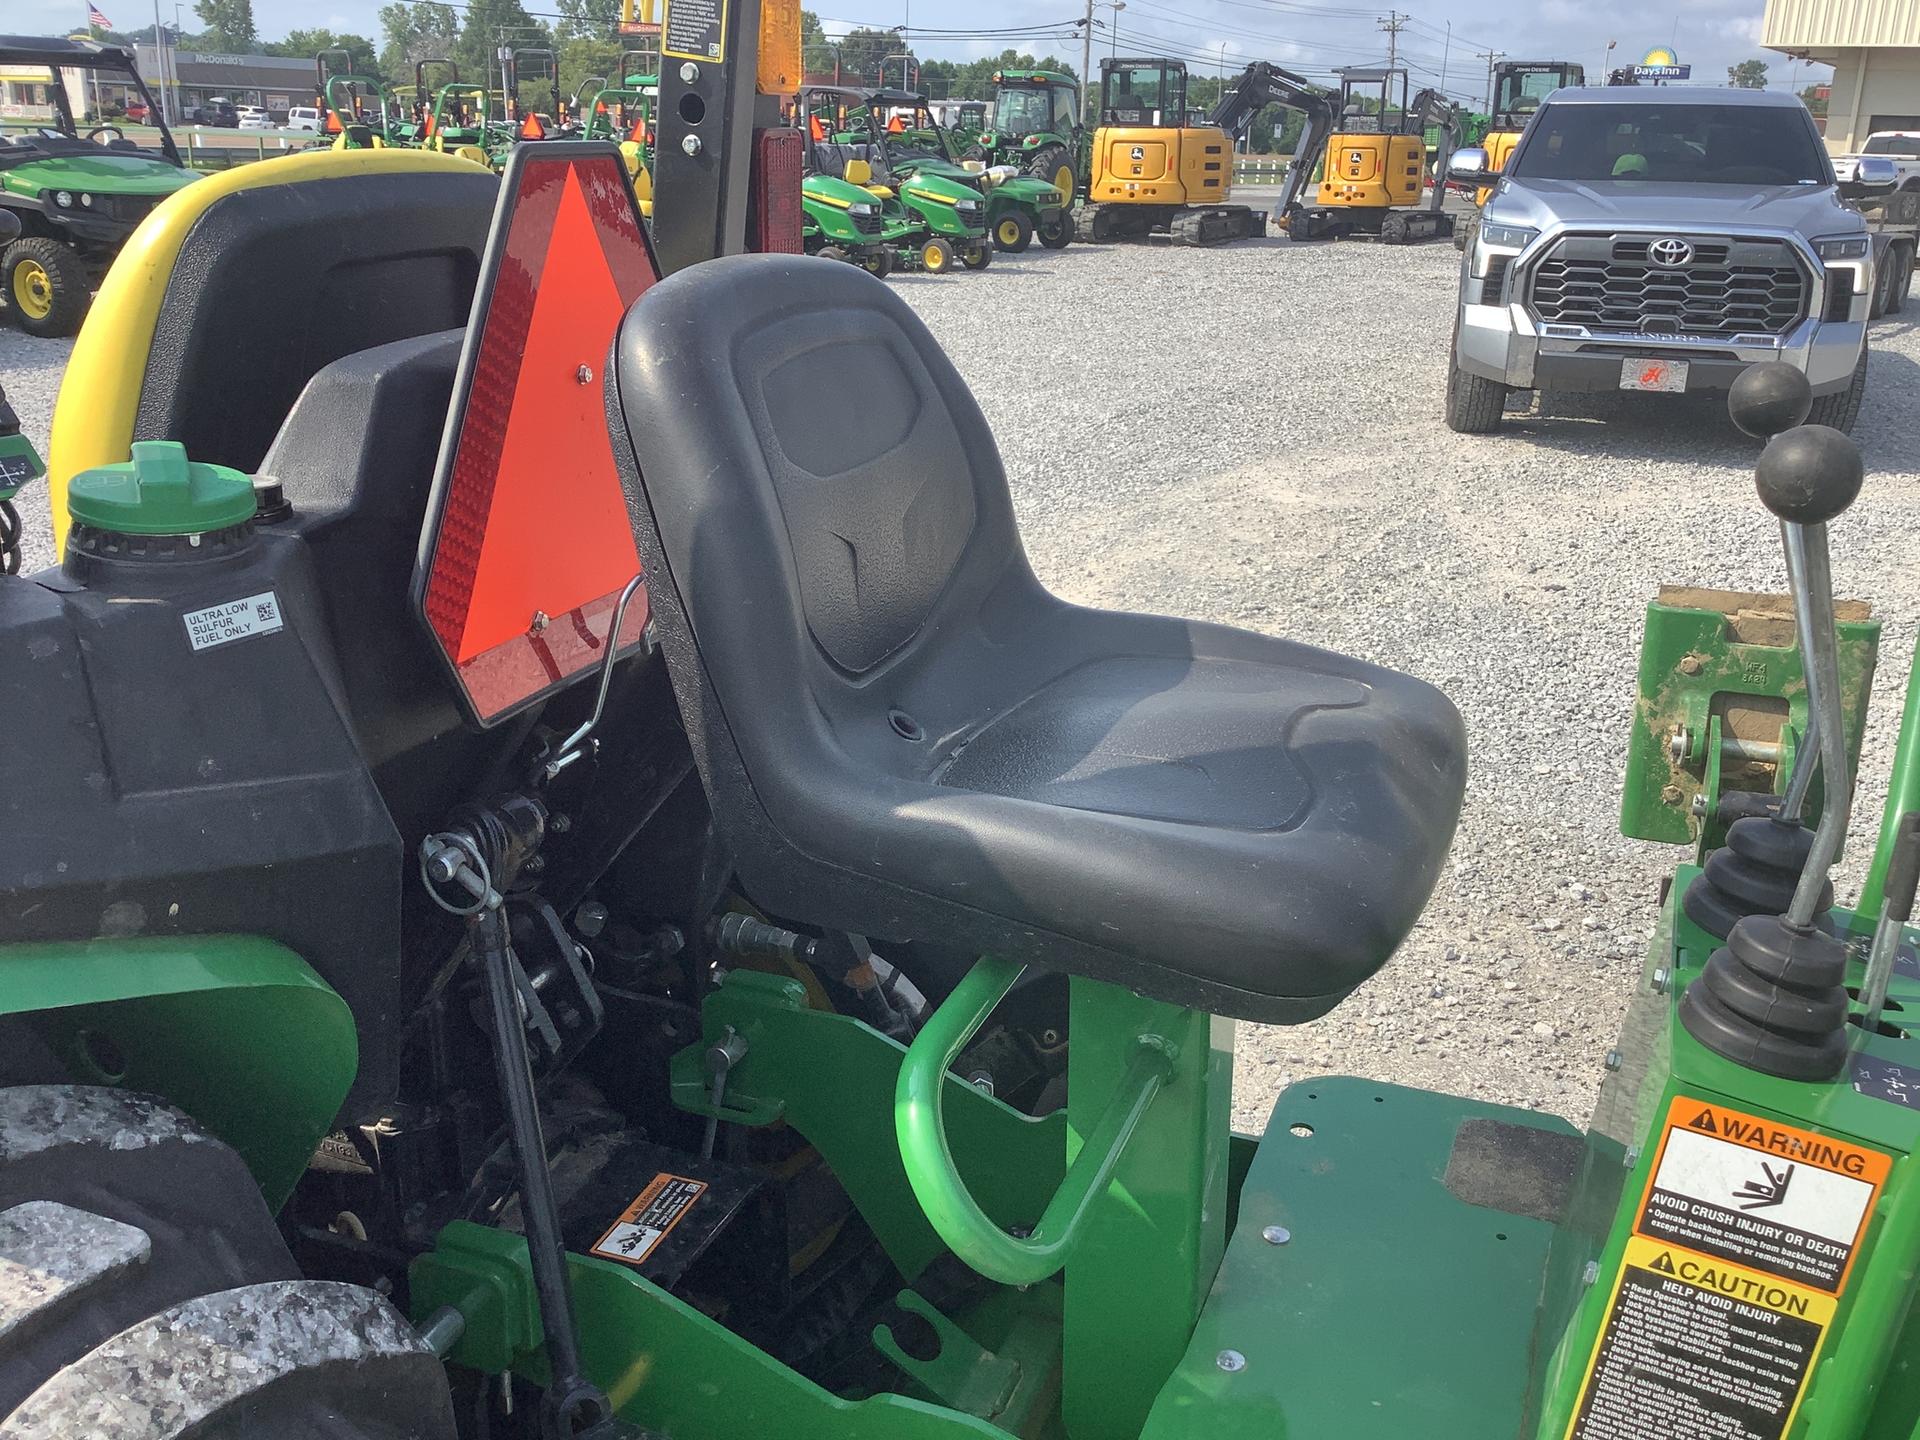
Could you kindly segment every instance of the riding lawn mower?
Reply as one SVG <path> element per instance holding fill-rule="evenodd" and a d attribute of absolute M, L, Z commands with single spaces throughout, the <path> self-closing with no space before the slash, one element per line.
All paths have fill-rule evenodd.
<path fill-rule="evenodd" d="M 1920 985 L 1908 919 L 1920 865 L 1920 687 L 1910 693 L 1886 825 L 1862 900 L 1835 908 L 1828 875 L 1845 832 L 1876 628 L 1833 596 L 1826 528 L 1862 484 L 1850 441 L 1806 424 L 1805 380 L 1761 365 L 1733 388 L 1733 418 L 1767 443 L 1754 478 L 1781 527 L 1791 599 L 1675 589 L 1650 609 L 1626 820 L 1705 848 L 1677 871 L 1592 1123 L 1347 1077 L 1291 1085 L 1260 1138 L 1228 1129 L 1235 1021 L 1293 1025 L 1327 1014 L 1390 959 L 1439 877 L 1468 785 L 1463 724 L 1443 694 L 1412 677 L 1262 633 L 1065 604 L 1027 566 L 993 433 L 940 345 L 889 286 L 797 251 L 799 141 L 753 84 L 761 16 L 746 2 L 718 23 L 710 58 L 664 67 L 651 235 L 612 145 L 563 141 L 517 148 L 502 176 L 418 150 L 316 153 L 209 178 L 165 203 L 115 266 L 75 350 L 51 441 L 61 566 L 0 581 L 0 805 L 12 842 L 0 858 L 0 1435 L 928 1440 L 1690 1436 L 1910 1440 L 1919 1416 L 1920 1046 L 1906 1028 Z M 307 316 L 309 346 L 265 348 L 287 314 Z"/>

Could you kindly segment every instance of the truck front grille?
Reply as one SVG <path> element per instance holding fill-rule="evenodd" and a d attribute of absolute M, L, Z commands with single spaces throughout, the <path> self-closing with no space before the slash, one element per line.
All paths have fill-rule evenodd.
<path fill-rule="evenodd" d="M 1534 269 L 1529 304 L 1538 323 L 1582 326 L 1597 331 L 1714 336 L 1754 333 L 1783 334 L 1808 313 L 1809 284 L 1791 246 L 1783 240 L 1684 237 L 1692 253 L 1681 263 L 1661 263 L 1651 251 L 1663 236 L 1571 235 L 1557 239 Z"/>

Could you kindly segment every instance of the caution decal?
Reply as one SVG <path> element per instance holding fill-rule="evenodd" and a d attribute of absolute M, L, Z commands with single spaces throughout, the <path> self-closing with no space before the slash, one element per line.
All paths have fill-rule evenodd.
<path fill-rule="evenodd" d="M 657 1174 L 592 1248 L 590 1254 L 640 1267 L 709 1187 L 705 1182 L 662 1172 Z"/>
<path fill-rule="evenodd" d="M 1793 1421 L 1892 1162 L 1889 1155 L 1693 1099 L 1672 1102 L 1568 1433 L 1568 1440 L 1663 1440 L 1675 1436 L 1715 1436 L 1730 1440 L 1782 1440 Z"/>

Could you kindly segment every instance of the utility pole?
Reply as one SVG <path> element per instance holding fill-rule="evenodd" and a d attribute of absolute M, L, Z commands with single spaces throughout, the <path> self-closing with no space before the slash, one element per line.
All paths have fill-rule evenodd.
<path fill-rule="evenodd" d="M 1083 121 L 1091 128 L 1091 120 L 1094 85 L 1090 78 L 1091 54 L 1091 41 L 1094 0 L 1086 0 L 1085 15 L 1082 22 L 1083 34 L 1083 58 L 1081 70 L 1081 83 L 1083 102 Z"/>
<path fill-rule="evenodd" d="M 1446 37 L 1444 45 L 1439 88 L 1443 97 L 1447 92 L 1446 84 L 1451 42 L 1451 23 L 1449 19 L 1446 23 Z"/>
<path fill-rule="evenodd" d="M 1476 58 L 1484 59 L 1488 62 L 1486 114 L 1494 114 L 1494 65 L 1496 60 L 1505 58 L 1505 52 L 1490 50 L 1486 52 L 1474 52 Z"/>
<path fill-rule="evenodd" d="M 1397 67 L 1397 36 L 1406 27 L 1412 17 L 1391 9 L 1388 16 L 1378 21 L 1378 28 L 1388 34 L 1388 53 L 1387 68 L 1391 70 Z"/>

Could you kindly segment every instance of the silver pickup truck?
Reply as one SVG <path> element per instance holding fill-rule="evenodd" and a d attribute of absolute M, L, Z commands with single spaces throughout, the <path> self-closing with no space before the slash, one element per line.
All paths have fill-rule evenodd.
<path fill-rule="evenodd" d="M 1463 434 L 1494 431 L 1513 390 L 1615 390 L 1678 393 L 1723 390 L 1752 362 L 1784 360 L 1807 373 L 1816 397 L 1811 420 L 1847 430 L 1857 415 L 1865 385 L 1867 326 L 1874 293 L 1874 245 L 1862 214 L 1842 201 L 1829 160 L 1806 107 L 1791 94 L 1731 89 L 1614 87 L 1558 90 L 1543 102 L 1499 177 L 1487 174 L 1484 151 L 1460 150 L 1448 170 L 1454 181 L 1494 187 L 1465 247 L 1446 401 L 1446 423 Z"/>

